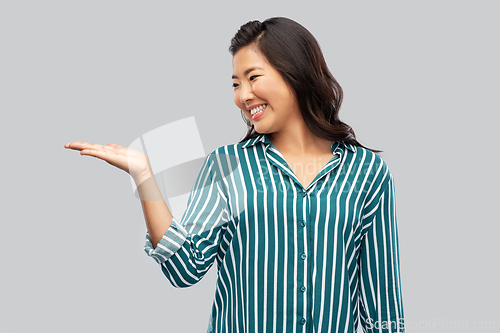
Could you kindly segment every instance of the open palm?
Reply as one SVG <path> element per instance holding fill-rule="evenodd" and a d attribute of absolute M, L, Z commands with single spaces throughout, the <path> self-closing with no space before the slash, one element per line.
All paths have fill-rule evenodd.
<path fill-rule="evenodd" d="M 95 144 L 78 141 L 74 141 L 64 145 L 64 147 L 68 149 L 79 150 L 81 155 L 89 155 L 101 159 L 118 168 L 123 170 L 131 175 L 135 179 L 148 172 L 150 168 L 149 160 L 147 156 L 141 152 L 138 151 L 131 148 L 127 148 L 114 143 L 109 143 L 105 145 Z"/>

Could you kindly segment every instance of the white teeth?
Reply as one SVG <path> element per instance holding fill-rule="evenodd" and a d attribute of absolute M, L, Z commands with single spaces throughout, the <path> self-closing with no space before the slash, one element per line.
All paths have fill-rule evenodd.
<path fill-rule="evenodd" d="M 250 110 L 252 116 L 256 114 L 261 112 L 267 105 L 268 104 L 263 104 L 258 107 L 254 108 L 255 109 Z"/>

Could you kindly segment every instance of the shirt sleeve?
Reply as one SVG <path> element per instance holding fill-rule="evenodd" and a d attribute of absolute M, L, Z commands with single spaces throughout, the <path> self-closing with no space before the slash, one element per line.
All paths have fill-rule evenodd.
<path fill-rule="evenodd" d="M 361 249 L 359 261 L 360 289 L 360 313 L 361 325 L 364 332 L 404 332 L 404 317 L 400 279 L 398 237 L 395 204 L 395 198 L 394 179 L 387 169 L 386 175 L 363 211 L 363 228 L 365 232 L 361 245 Z"/>
<path fill-rule="evenodd" d="M 221 188 L 220 173 L 216 167 L 215 159 L 213 153 L 206 157 L 194 184 L 187 203 L 187 207 L 180 221 L 173 217 L 172 224 L 154 249 L 148 232 L 146 234 L 145 252 L 160 264 L 162 271 L 173 286 L 178 288 L 191 286 L 203 278 L 213 264 L 219 250 L 219 244 L 226 229 L 229 215 L 227 209 L 227 200 Z"/>

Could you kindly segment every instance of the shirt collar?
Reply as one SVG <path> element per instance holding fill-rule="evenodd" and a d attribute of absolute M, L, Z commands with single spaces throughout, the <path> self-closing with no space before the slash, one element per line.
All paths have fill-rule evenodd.
<path fill-rule="evenodd" d="M 260 142 L 261 142 L 267 145 L 271 143 L 267 135 L 265 134 L 261 134 L 257 136 L 257 137 L 249 139 L 246 142 L 242 147 L 243 148 L 247 148 L 251 147 Z"/>
<path fill-rule="evenodd" d="M 261 134 L 256 137 L 248 140 L 246 142 L 242 147 L 243 148 L 247 148 L 251 147 L 260 142 L 264 143 L 267 146 L 272 143 L 269 139 L 267 134 Z M 334 142 L 332 145 L 332 153 L 338 145 L 341 145 L 353 152 L 356 152 L 356 147 L 353 145 L 349 143 L 343 142 L 345 141 L 342 141 L 338 142 Z"/>

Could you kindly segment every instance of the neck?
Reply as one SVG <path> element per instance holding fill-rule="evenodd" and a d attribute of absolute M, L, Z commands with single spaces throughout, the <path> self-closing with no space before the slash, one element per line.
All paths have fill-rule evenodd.
<path fill-rule="evenodd" d="M 277 147 L 280 152 L 295 155 L 326 154 L 325 153 L 331 152 L 331 148 L 332 142 L 317 136 L 308 128 L 304 121 L 300 122 L 295 122 L 294 126 L 290 126 L 277 132 L 274 132 L 268 135 L 271 142 Z"/>

